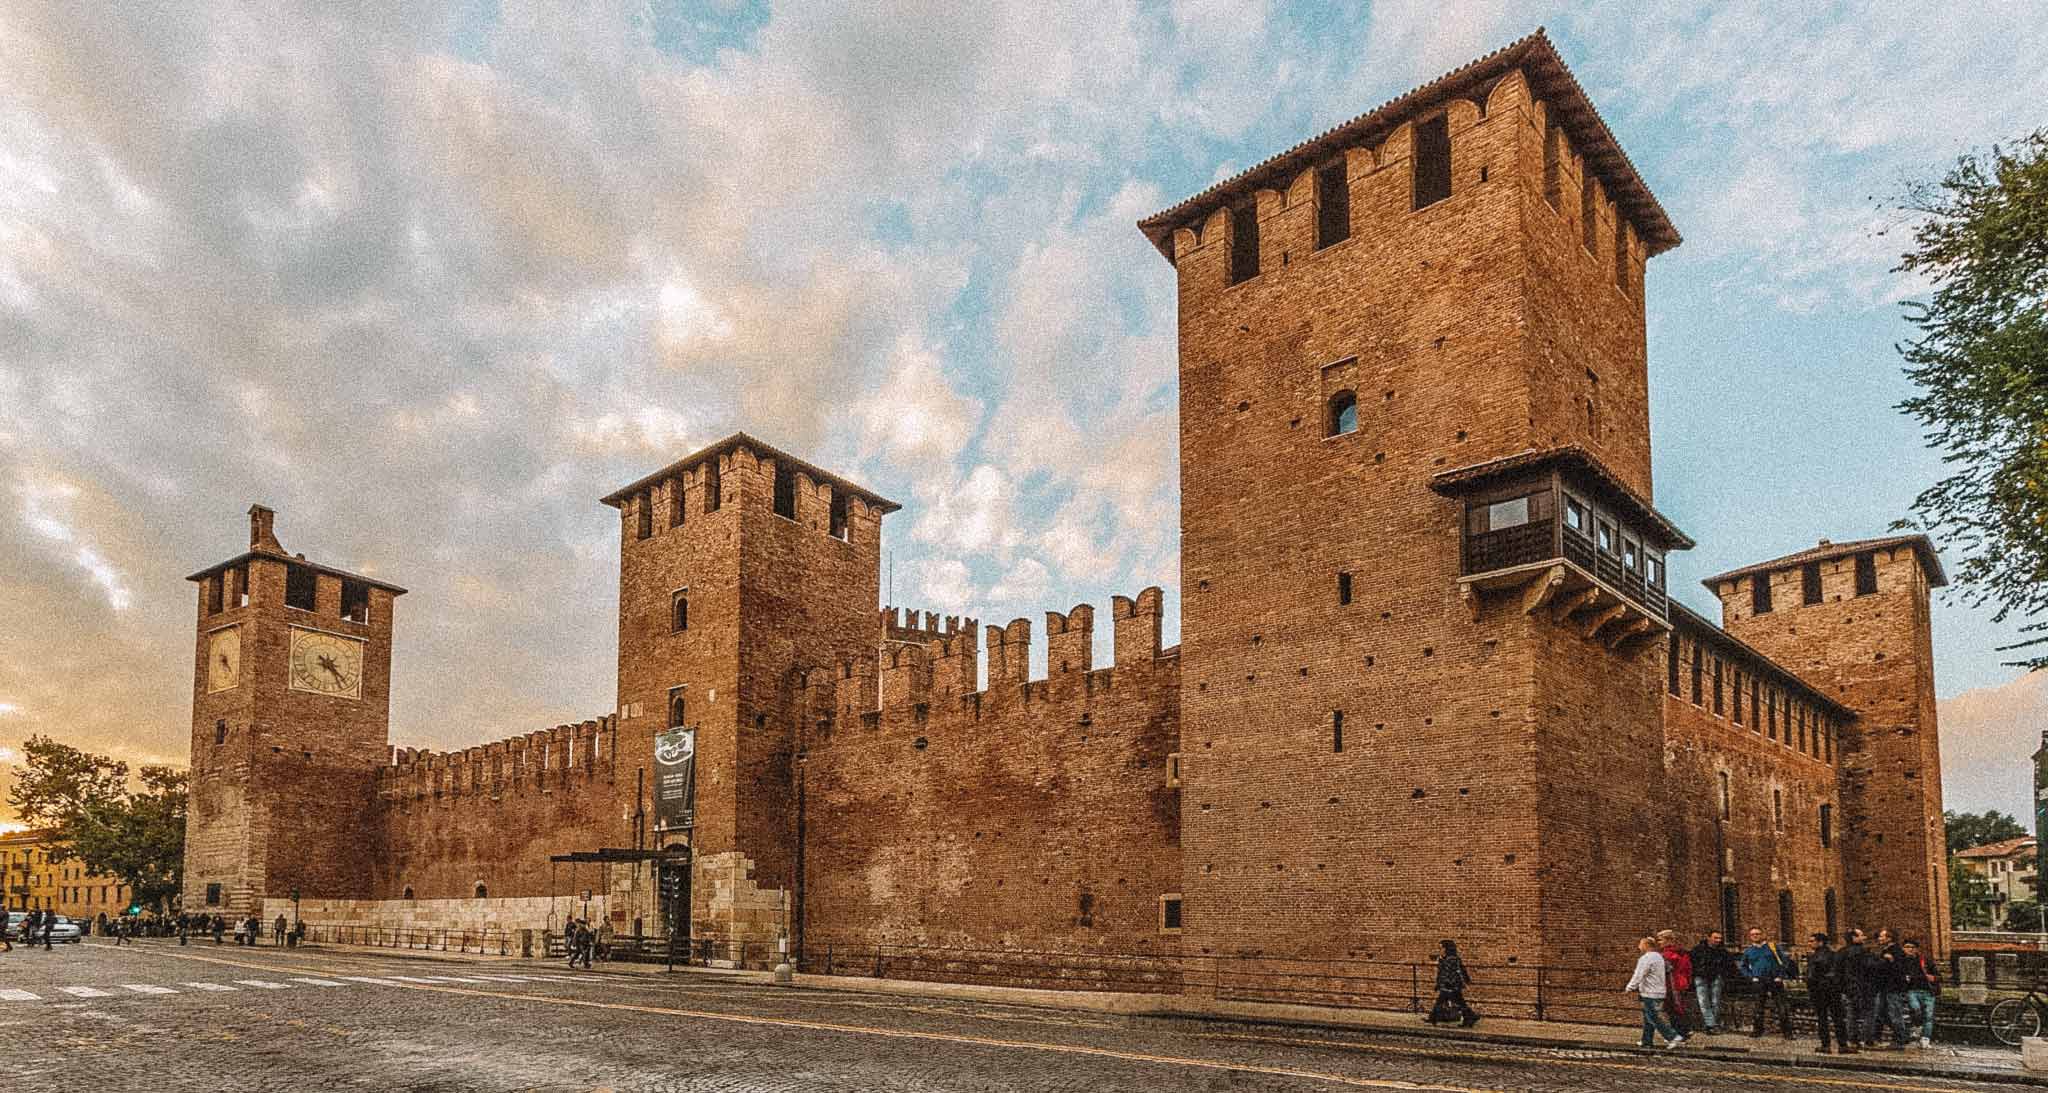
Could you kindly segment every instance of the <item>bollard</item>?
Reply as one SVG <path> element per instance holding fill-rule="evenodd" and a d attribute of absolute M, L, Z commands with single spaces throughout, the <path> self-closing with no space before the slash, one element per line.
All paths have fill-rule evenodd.
<path fill-rule="evenodd" d="M 2029 1071 L 2039 1071 L 2048 1070 L 2048 1038 L 2038 1037 L 2025 1037 L 2021 1044 L 2023 1068 Z"/>
<path fill-rule="evenodd" d="M 1960 1001 L 1969 1005 L 1982 1005 L 1988 1000 L 1988 993 L 1985 975 L 1985 961 L 1983 955 L 1963 955 L 1958 958 L 1958 993 Z"/>
<path fill-rule="evenodd" d="M 2016 989 L 2020 984 L 2018 954 L 2013 952 L 2000 952 L 1994 954 L 1993 970 L 1993 984 L 2003 989 Z"/>

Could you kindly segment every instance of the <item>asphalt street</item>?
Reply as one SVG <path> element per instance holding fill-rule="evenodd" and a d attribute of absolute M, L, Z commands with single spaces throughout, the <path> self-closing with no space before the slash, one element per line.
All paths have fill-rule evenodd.
<path fill-rule="evenodd" d="M 374 1089 L 433 1090 L 770 1090 L 1289 1091 L 1375 1089 L 1482 1090 L 1829 1090 L 1837 1092 L 2014 1089 L 2010 1085 L 1728 1063 L 1694 1054 L 1550 1049 L 1437 1040 L 1429 1036 L 1339 1032 L 1076 1013 L 1013 1005 L 779 987 L 701 977 L 576 972 L 539 962 L 453 963 L 347 950 L 284 950 L 151 941 L 118 948 L 95 939 L 82 945 L 0 954 L 0 1072 L 9 1088 L 174 1091 Z"/>

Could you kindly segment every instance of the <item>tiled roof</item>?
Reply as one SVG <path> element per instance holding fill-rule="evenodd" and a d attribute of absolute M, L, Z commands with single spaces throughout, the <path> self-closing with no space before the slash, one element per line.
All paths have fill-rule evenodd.
<path fill-rule="evenodd" d="M 1902 546 L 1911 546 L 1918 555 L 1932 588 L 1947 585 L 1946 577 L 1932 543 L 1925 534 L 1910 534 L 1840 542 L 1821 540 L 1817 546 L 1771 560 L 1755 563 L 1706 578 L 1702 583 L 1711 591 L 1720 583 L 1756 573 L 1797 567 L 1812 562 L 1824 561 L 1871 551 L 1893 549 Z"/>
<path fill-rule="evenodd" d="M 1956 856 L 1960 858 L 1977 859 L 1991 859 L 2008 857 L 2019 851 L 2032 847 L 2036 841 L 2033 836 L 2024 836 L 1970 848 L 1958 852 Z"/>
<path fill-rule="evenodd" d="M 186 580 L 195 582 L 208 579 L 217 573 L 243 564 L 252 559 L 265 559 L 281 561 L 311 569 L 316 572 L 384 589 L 395 596 L 406 594 L 407 590 L 389 582 L 343 570 L 338 568 L 306 560 L 305 558 L 268 550 L 251 550 L 188 576 Z"/>
<path fill-rule="evenodd" d="M 1490 82 L 1519 67 L 1527 74 L 1533 94 L 1545 102 L 1578 151 L 1602 179 L 1611 198 L 1627 213 L 1652 256 L 1676 246 L 1681 240 L 1676 229 L 1540 26 L 1528 36 L 1395 98 L 1139 222 L 1140 229 L 1171 260 L 1171 235 L 1177 227 L 1194 225 L 1218 207 L 1292 176 L 1343 147 L 1375 144 L 1417 114 L 1455 95 L 1482 93 Z"/>
<path fill-rule="evenodd" d="M 743 446 L 804 471 L 814 479 L 839 486 L 862 498 L 883 514 L 899 511 L 901 505 L 851 481 L 792 455 L 742 432 L 737 432 L 603 497 L 600 503 L 619 508 L 631 495 L 710 457 Z"/>
<path fill-rule="evenodd" d="M 1510 474 L 1555 465 L 1584 472 L 1606 493 L 1606 500 L 1629 512 L 1643 526 L 1662 535 L 1664 549 L 1684 550 L 1694 547 L 1694 541 L 1625 484 L 1594 455 L 1576 444 L 1543 449 L 1531 449 L 1489 461 L 1441 472 L 1431 478 L 1431 489 L 1443 495 L 1456 496 Z"/>

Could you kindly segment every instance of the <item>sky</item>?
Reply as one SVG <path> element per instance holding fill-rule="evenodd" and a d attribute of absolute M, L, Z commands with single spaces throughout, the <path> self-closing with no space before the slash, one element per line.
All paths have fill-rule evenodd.
<path fill-rule="evenodd" d="M 1466 3 L 1276 4 L 1247 0 L 819 4 L 217 3 L 0 6 L 0 769 L 29 734 L 47 734 L 139 764 L 186 760 L 195 590 L 182 577 L 243 550 L 250 503 L 273 505 L 286 548 L 401 584 L 391 718 L 395 743 L 454 748 L 604 713 L 614 704 L 618 523 L 597 497 L 742 427 L 905 503 L 884 531 L 893 601 L 998 622 L 1165 585 L 1170 641 L 1179 626 L 1174 275 L 1133 222 L 1543 24 L 1687 241 L 1650 264 L 1646 283 L 1657 505 L 1701 543 L 1670 566 L 1678 594 L 1713 614 L 1698 577 L 1830 539 L 1881 534 L 1941 468 L 1899 402 L 1901 303 L 1923 288 L 1891 272 L 1912 226 L 1888 201 L 1964 153 L 2048 124 L 2048 23 L 2026 4 L 1792 3 Z M 2028 755 L 2048 717 L 2048 680 L 1999 666 L 2014 629 L 1950 600 L 1934 613 L 1947 797 L 1951 807 L 2029 812 Z"/>

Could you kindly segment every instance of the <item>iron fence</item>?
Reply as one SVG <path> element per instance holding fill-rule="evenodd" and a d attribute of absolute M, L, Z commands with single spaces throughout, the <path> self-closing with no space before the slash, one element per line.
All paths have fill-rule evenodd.
<path fill-rule="evenodd" d="M 335 924 L 305 924 L 305 941 L 325 944 L 508 956 L 522 954 L 521 940 L 512 933 L 501 929 L 468 930 L 440 928 L 397 928 L 363 925 Z"/>

